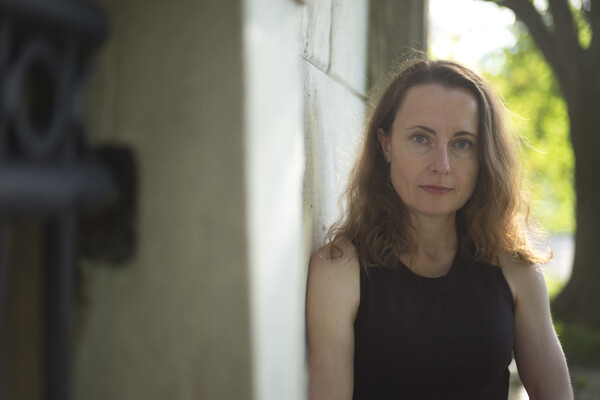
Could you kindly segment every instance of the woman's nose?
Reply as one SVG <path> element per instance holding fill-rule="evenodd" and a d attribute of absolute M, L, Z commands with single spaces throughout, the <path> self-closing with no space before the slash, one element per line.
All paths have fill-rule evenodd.
<path fill-rule="evenodd" d="M 443 174 L 449 173 L 451 169 L 449 163 L 448 150 L 446 146 L 439 146 L 434 152 L 432 156 L 433 158 L 431 162 L 431 168 L 432 172 Z"/>

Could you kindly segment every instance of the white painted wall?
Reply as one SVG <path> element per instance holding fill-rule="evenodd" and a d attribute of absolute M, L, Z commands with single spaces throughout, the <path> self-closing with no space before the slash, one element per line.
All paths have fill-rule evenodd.
<path fill-rule="evenodd" d="M 244 40 L 245 168 L 247 223 L 250 277 L 252 352 L 254 400 L 305 399 L 304 360 L 304 286 L 305 257 L 303 252 L 302 199 L 304 157 L 302 116 L 303 112 L 299 55 L 300 6 L 293 1 L 269 0 L 246 0 L 244 4 L 243 25 Z"/>
<path fill-rule="evenodd" d="M 305 110 L 305 135 L 307 158 L 305 185 L 304 211 L 308 254 L 322 245 L 328 228 L 339 217 L 338 201 L 346 184 L 348 175 L 354 161 L 362 132 L 365 106 L 364 99 L 366 87 L 369 0 L 310 0 L 303 11 L 304 40 L 302 58 Z"/>
<path fill-rule="evenodd" d="M 305 381 L 304 302 L 308 254 L 323 241 L 326 229 L 338 215 L 337 202 L 343 188 L 358 145 L 364 111 L 363 98 L 366 85 L 366 69 L 368 0 L 308 0 L 304 6 L 290 0 L 246 0 L 244 9 L 245 87 L 245 137 L 248 237 L 251 285 L 251 304 L 254 398 L 263 400 L 302 399 L 306 396 Z"/>

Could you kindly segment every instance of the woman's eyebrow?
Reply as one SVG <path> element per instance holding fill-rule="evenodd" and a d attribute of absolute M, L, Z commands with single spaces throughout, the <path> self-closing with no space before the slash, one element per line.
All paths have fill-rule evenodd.
<path fill-rule="evenodd" d="M 437 133 L 434 129 L 421 125 L 414 125 L 410 127 L 409 126 L 408 130 L 422 130 L 434 135 L 438 134 Z M 454 137 L 459 136 L 465 135 L 470 136 L 477 138 L 479 136 L 476 134 L 471 132 L 465 131 L 459 131 L 454 134 Z"/>
<path fill-rule="evenodd" d="M 434 135 L 436 135 L 436 131 L 428 127 L 420 125 L 415 125 L 408 128 L 410 130 L 423 130 Z"/>
<path fill-rule="evenodd" d="M 478 138 L 478 135 L 474 133 L 466 131 L 459 131 L 454 134 L 454 137 L 459 136 L 471 136 L 475 138 Z"/>

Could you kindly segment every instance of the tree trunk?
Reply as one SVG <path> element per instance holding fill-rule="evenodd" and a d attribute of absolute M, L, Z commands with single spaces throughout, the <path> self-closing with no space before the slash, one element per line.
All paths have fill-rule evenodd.
<path fill-rule="evenodd" d="M 580 324 L 593 328 L 600 328 L 600 133 L 600 110 L 596 109 L 600 101 L 600 91 L 593 82 L 584 78 L 578 86 L 578 90 L 570 90 L 566 97 L 569 107 L 571 135 L 575 157 L 576 220 L 575 253 L 571 279 L 552 304 L 554 314 L 557 319 L 567 322 Z"/>

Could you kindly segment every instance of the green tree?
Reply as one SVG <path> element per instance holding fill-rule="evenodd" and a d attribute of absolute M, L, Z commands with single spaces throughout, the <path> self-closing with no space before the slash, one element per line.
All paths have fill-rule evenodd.
<path fill-rule="evenodd" d="M 514 47 L 505 50 L 500 54 L 491 55 L 484 64 L 502 65 L 501 71 L 493 73 L 485 72 L 486 77 L 496 85 L 513 114 L 513 121 L 518 131 L 523 136 L 523 160 L 526 170 L 526 181 L 533 198 L 532 211 L 536 219 L 540 221 L 544 228 L 554 233 L 572 233 L 574 229 L 574 199 L 573 176 L 574 157 L 569 138 L 569 124 L 566 104 L 551 70 L 522 25 L 516 24 L 515 29 L 516 43 Z"/>
<path fill-rule="evenodd" d="M 600 281 L 600 246 L 598 242 L 600 235 L 600 115 L 600 98 L 600 0 L 548 0 L 546 10 L 537 10 L 532 0 L 481 0 L 492 2 L 512 10 L 518 19 L 524 23 L 537 47 L 552 70 L 567 105 L 570 137 L 575 157 L 576 229 L 575 239 L 576 245 L 572 276 L 565 288 L 553 301 L 554 314 L 561 320 L 600 328 L 600 291 L 597 286 Z"/>

